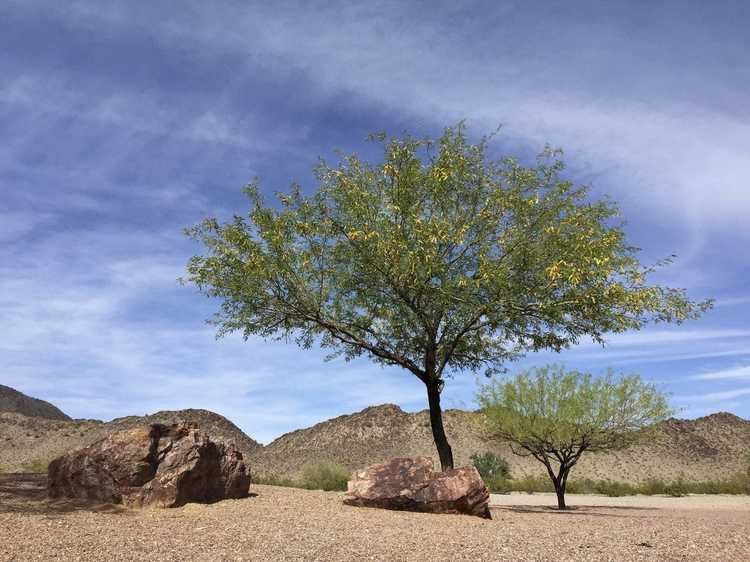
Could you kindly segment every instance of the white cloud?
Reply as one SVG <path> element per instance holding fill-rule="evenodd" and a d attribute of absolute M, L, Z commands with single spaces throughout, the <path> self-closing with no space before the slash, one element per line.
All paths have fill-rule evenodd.
<path fill-rule="evenodd" d="M 699 374 L 692 377 L 691 378 L 698 380 L 713 380 L 736 379 L 750 379 L 750 366 L 742 366 L 738 367 L 732 368 L 709 372 Z"/>
<path fill-rule="evenodd" d="M 231 80 L 216 87 L 217 97 L 139 89 L 68 69 L 41 72 L 32 65 L 0 87 L 0 105 L 23 117 L 0 151 L 0 170 L 10 170 L 36 184 L 71 187 L 53 195 L 16 189 L 16 197 L 44 212 L 5 212 L 0 219 L 0 242 L 24 240 L 24 246 L 6 252 L 0 271 L 0 323 L 12 327 L 0 342 L 2 379 L 53 401 L 79 415 L 113 416 L 165 408 L 206 407 L 226 414 L 262 441 L 283 431 L 378 402 L 423 403 L 423 389 L 408 375 L 365 363 L 322 363 L 323 352 L 297 352 L 295 347 L 229 338 L 216 344 L 212 330 L 200 322 L 215 308 L 176 287 L 187 253 L 175 224 L 153 233 L 133 226 L 85 228 L 32 242 L 23 238 L 58 215 L 50 207 L 112 211 L 112 206 L 93 194 L 126 167 L 142 138 L 164 137 L 179 146 L 194 143 L 202 150 L 229 147 L 244 151 L 293 150 L 309 137 L 307 127 L 289 119 L 270 124 L 226 102 L 243 94 Z M 74 30 L 134 41 L 152 40 L 162 49 L 192 49 L 195 56 L 252 60 L 233 68 L 242 75 L 251 67 L 260 86 L 267 76 L 302 74 L 309 82 L 292 93 L 325 104 L 342 97 L 389 110 L 395 121 L 407 115 L 412 128 L 433 127 L 467 117 L 472 133 L 493 130 L 498 123 L 506 124 L 504 136 L 517 144 L 539 148 L 547 141 L 565 147 L 574 165 L 588 176 L 612 185 L 613 196 L 669 228 L 682 227 L 681 262 L 669 274 L 681 284 L 707 283 L 724 273 L 701 267 L 711 230 L 724 229 L 741 238 L 749 234 L 750 191 L 743 183 L 750 173 L 745 147 L 750 145 L 750 125 L 711 106 L 695 107 L 679 96 L 601 95 L 585 66 L 606 63 L 613 50 L 584 49 L 570 57 L 578 39 L 597 47 L 598 37 L 576 37 L 576 27 L 542 52 L 528 42 L 512 43 L 527 31 L 513 23 L 514 4 L 499 6 L 509 17 L 491 33 L 475 33 L 469 28 L 482 22 L 452 15 L 443 21 L 405 3 L 374 3 L 324 7 L 300 5 L 284 14 L 276 4 L 187 3 L 178 12 L 162 6 L 73 1 L 60 4 L 23 0 L 6 4 L 21 13 L 61 18 Z M 603 355 L 587 343 L 570 352 L 570 358 L 645 362 L 745 355 L 748 329 L 680 329 L 613 335 Z M 105 148 L 95 139 L 96 156 L 57 154 L 50 150 L 41 164 L 22 157 L 42 144 L 54 124 L 68 131 L 68 123 L 107 132 Z M 171 181 L 159 186 L 133 179 L 128 194 L 162 210 L 178 204 L 202 212 L 217 199 L 194 186 Z M 749 394 L 746 388 L 682 397 L 701 402 L 729 400 Z M 448 383 L 445 403 L 458 403 L 473 388 L 468 379 Z M 704 379 L 747 378 L 736 369 L 700 374 Z M 642 68 L 653 73 L 665 70 L 644 60 Z M 745 297 L 718 304 L 748 304 Z M 316 155 L 299 152 L 311 164 Z"/>
<path fill-rule="evenodd" d="M 674 401 L 678 403 L 699 402 L 721 402 L 734 399 L 740 397 L 750 395 L 750 387 L 744 387 L 723 391 L 712 392 L 695 395 L 681 396 L 675 396 Z"/>

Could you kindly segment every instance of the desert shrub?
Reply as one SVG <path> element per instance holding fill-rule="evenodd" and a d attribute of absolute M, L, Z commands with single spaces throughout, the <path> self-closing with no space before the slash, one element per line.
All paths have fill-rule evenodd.
<path fill-rule="evenodd" d="M 683 497 L 689 494 L 690 492 L 688 484 L 685 481 L 683 476 L 680 476 L 678 479 L 668 484 L 665 489 L 665 493 L 670 496 L 675 497 Z"/>
<path fill-rule="evenodd" d="M 599 480 L 594 482 L 594 488 L 597 493 L 612 497 L 620 497 L 630 495 L 634 495 L 638 493 L 638 489 L 636 487 L 626 483 L 610 480 Z"/>
<path fill-rule="evenodd" d="M 336 463 L 328 462 L 323 462 L 306 466 L 303 472 L 303 487 L 310 489 L 318 489 L 328 491 L 336 490 L 341 491 L 346 490 L 350 474 L 346 468 Z"/>
<path fill-rule="evenodd" d="M 505 459 L 491 452 L 487 452 L 482 454 L 475 454 L 470 457 L 472 464 L 477 470 L 486 483 L 488 479 L 496 478 L 507 479 L 511 478 L 509 465 Z"/>
<path fill-rule="evenodd" d="M 750 494 L 750 465 L 745 473 L 738 473 L 735 479 L 737 483 L 739 489 L 744 490 L 740 493 Z"/>
<path fill-rule="evenodd" d="M 566 492 L 576 494 L 590 494 L 597 493 L 595 488 L 596 482 L 593 480 L 586 478 L 582 479 L 578 479 L 572 480 L 567 482 Z"/>
<path fill-rule="evenodd" d="M 491 493 L 502 494 L 507 494 L 513 490 L 512 484 L 510 480 L 501 476 L 492 476 L 490 477 L 483 478 L 484 482 L 488 489 Z"/>
<path fill-rule="evenodd" d="M 304 487 L 299 483 L 287 477 L 284 477 L 273 474 L 261 474 L 263 475 L 253 476 L 252 480 L 254 484 L 288 487 L 295 487 L 299 488 Z"/>
<path fill-rule="evenodd" d="M 511 490 L 530 493 L 541 492 L 554 492 L 554 486 L 550 479 L 540 476 L 527 475 L 521 478 L 510 480 Z"/>
<path fill-rule="evenodd" d="M 642 482 L 638 487 L 639 493 L 646 495 L 658 495 L 665 494 L 666 492 L 667 483 L 663 480 L 654 478 L 650 478 Z"/>

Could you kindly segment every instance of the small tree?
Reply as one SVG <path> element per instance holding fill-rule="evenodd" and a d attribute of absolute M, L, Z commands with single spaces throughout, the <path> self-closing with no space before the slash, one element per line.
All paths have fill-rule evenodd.
<path fill-rule="evenodd" d="M 559 509 L 566 509 L 565 498 L 566 485 L 570 471 L 584 453 L 620 449 L 629 445 L 638 437 L 638 431 L 671 415 L 666 398 L 653 384 L 643 382 L 638 375 L 617 376 L 610 370 L 605 377 L 596 378 L 589 374 L 574 371 L 566 372 L 562 366 L 554 365 L 521 373 L 510 379 L 493 381 L 481 387 L 478 393 L 478 400 L 490 428 L 500 437 L 509 441 L 513 452 L 522 456 L 531 456 L 544 465 L 556 491 Z"/>
<path fill-rule="evenodd" d="M 187 232 L 204 243 L 208 255 L 191 258 L 187 278 L 209 296 L 222 298 L 221 310 L 215 319 L 220 335 L 233 331 L 279 339 L 295 334 L 295 342 L 308 349 L 316 341 L 334 351 L 326 359 L 342 354 L 348 360 L 363 354 L 380 364 L 401 367 L 425 383 L 432 431 L 443 470 L 453 468 L 453 454 L 443 426 L 440 398 L 446 377 L 454 373 L 484 369 L 487 375 L 500 369 L 505 362 L 529 351 L 566 348 L 586 336 L 603 343 L 605 334 L 641 328 L 647 321 L 680 321 L 697 316 L 711 304 L 691 302 L 682 290 L 647 284 L 652 268 L 641 265 L 619 226 L 611 222 L 618 209 L 609 201 L 591 201 L 585 189 L 559 177 L 563 167 L 554 151 L 546 150 L 532 166 L 522 166 L 515 158 L 491 159 L 486 156 L 487 138 L 474 146 L 466 141 L 462 125 L 447 129 L 438 140 L 394 139 L 386 142 L 383 161 L 372 165 L 351 155 L 333 169 L 322 162 L 315 172 L 321 185 L 313 197 L 304 197 L 296 185 L 289 194 L 279 194 L 281 210 L 264 206 L 257 184 L 246 187 L 252 210 L 223 225 L 211 218 Z"/>

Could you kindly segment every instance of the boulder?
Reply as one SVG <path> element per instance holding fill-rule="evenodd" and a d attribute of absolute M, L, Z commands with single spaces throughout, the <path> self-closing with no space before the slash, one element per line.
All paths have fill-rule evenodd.
<path fill-rule="evenodd" d="M 48 469 L 48 493 L 51 498 L 68 497 L 139 506 L 177 507 L 189 502 L 211 503 L 222 499 L 247 497 L 250 481 L 249 471 L 240 452 L 231 444 L 213 440 L 202 432 L 195 424 L 183 423 L 169 426 L 157 424 L 131 430 L 116 432 L 89 446 L 69 452 L 51 462 Z"/>
<path fill-rule="evenodd" d="M 429 457 L 416 457 L 414 458 L 396 458 L 386 463 L 376 464 L 354 473 L 348 484 L 347 496 L 344 501 L 350 505 L 391 509 L 438 513 L 461 513 L 491 519 L 489 508 L 489 493 L 475 467 L 464 467 L 444 472 L 434 472 L 433 460 Z"/>

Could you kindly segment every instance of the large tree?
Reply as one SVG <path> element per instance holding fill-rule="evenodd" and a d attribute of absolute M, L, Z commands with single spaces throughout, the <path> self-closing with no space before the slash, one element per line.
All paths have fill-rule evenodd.
<path fill-rule="evenodd" d="M 244 188 L 251 205 L 249 213 L 222 224 L 212 217 L 187 231 L 205 245 L 206 253 L 190 259 L 187 278 L 209 296 L 223 299 L 215 320 L 220 335 L 234 331 L 278 339 L 291 336 L 306 349 L 316 342 L 348 360 L 363 354 L 382 364 L 402 367 L 426 385 L 433 435 L 443 470 L 453 468 L 453 455 L 443 427 L 440 398 L 446 376 L 462 371 L 497 372 L 504 363 L 529 351 L 566 348 L 586 336 L 603 343 L 605 334 L 641 328 L 647 321 L 682 321 L 696 316 L 711 304 L 690 302 L 683 291 L 646 283 L 653 268 L 641 265 L 615 218 L 618 208 L 608 200 L 592 200 L 587 189 L 561 177 L 563 166 L 557 151 L 545 150 L 532 165 L 524 165 L 514 158 L 489 158 L 487 136 L 475 145 L 467 141 L 463 125 L 447 128 L 437 141 L 375 135 L 370 138 L 383 144 L 384 156 L 381 162 L 369 163 L 351 154 L 332 168 L 322 161 L 315 169 L 319 185 L 315 193 L 306 197 L 295 184 L 288 193 L 278 193 L 278 207 L 264 205 L 257 182 Z"/>
<path fill-rule="evenodd" d="M 531 456 L 544 465 L 556 491 L 559 509 L 566 509 L 565 494 L 569 473 L 585 452 L 597 452 L 621 449 L 630 445 L 641 435 L 640 430 L 666 419 L 672 414 L 665 396 L 653 384 L 642 381 L 638 375 L 617 376 L 611 369 L 606 376 L 597 378 L 587 373 L 565 370 L 560 364 L 533 369 L 506 380 L 495 380 L 480 388 L 477 398 L 493 434 L 510 442 L 512 451 L 521 456 Z"/>

